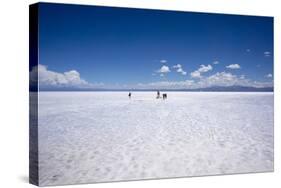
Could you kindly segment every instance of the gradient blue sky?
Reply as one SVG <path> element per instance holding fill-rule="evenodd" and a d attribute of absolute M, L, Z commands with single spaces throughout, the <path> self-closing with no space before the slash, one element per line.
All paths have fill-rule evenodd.
<path fill-rule="evenodd" d="M 196 83 L 201 79 L 205 79 L 217 73 L 226 73 L 251 80 L 251 82 L 272 82 L 273 66 L 273 18 L 269 17 L 245 16 L 240 16 L 217 14 L 208 14 L 184 12 L 118 8 L 40 3 L 39 9 L 39 52 L 40 56 L 39 63 L 45 66 L 46 70 L 61 74 L 68 71 L 74 70 L 80 74 L 79 76 L 88 83 L 102 83 L 106 85 L 119 84 L 125 84 L 134 85 L 140 83 L 177 82 L 192 80 Z M 201 78 L 195 78 L 190 74 L 199 69 L 201 65 L 211 65 L 212 69 L 201 73 Z M 181 74 L 177 68 L 171 68 L 179 63 L 186 75 Z M 168 67 L 171 72 L 161 73 L 160 68 L 164 65 Z M 237 69 L 226 68 L 232 64 L 237 64 L 241 67 Z M 219 64 L 213 64 L 216 60 Z M 160 62 L 166 60 L 165 64 Z"/>

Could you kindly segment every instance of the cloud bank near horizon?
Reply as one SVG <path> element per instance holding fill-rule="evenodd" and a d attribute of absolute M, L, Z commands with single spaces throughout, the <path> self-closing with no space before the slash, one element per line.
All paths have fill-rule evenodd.
<path fill-rule="evenodd" d="M 75 70 L 72 70 L 61 73 L 49 70 L 48 70 L 47 66 L 39 64 L 38 66 L 33 67 L 30 73 L 30 78 L 31 84 L 37 84 L 37 79 L 39 83 L 39 88 L 44 89 L 53 89 L 72 88 L 73 90 L 86 89 L 148 89 L 196 89 L 213 87 L 218 86 L 224 87 L 237 86 L 251 87 L 260 88 L 273 87 L 273 82 L 271 79 L 267 81 L 262 82 L 249 79 L 244 75 L 236 75 L 230 72 L 223 71 L 214 73 L 209 76 L 202 76 L 201 74 L 212 70 L 213 69 L 211 65 L 205 66 L 206 65 L 201 65 L 198 70 L 191 72 L 191 78 L 181 81 L 159 81 L 146 83 L 126 84 L 111 84 L 95 83 L 91 83 L 81 78 L 79 72 Z M 196 71 L 199 72 L 200 77 L 192 75 Z M 265 76 L 268 78 L 272 78 L 272 73 Z M 173 68 L 175 68 L 178 70 L 182 66 L 177 66 Z M 168 73 L 167 68 L 164 68 L 164 72 Z"/>

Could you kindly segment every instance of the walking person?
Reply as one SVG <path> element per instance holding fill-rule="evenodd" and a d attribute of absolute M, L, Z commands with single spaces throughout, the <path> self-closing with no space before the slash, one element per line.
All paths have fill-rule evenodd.
<path fill-rule="evenodd" d="M 129 99 L 131 99 L 131 95 L 132 95 L 130 91 L 128 95 Z"/>

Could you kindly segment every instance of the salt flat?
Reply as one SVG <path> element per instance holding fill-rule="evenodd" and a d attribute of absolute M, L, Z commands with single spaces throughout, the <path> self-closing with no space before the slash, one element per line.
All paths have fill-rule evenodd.
<path fill-rule="evenodd" d="M 219 92 L 168 92 L 168 100 L 156 99 L 156 92 L 133 92 L 130 100 L 127 92 L 40 92 L 39 97 L 39 175 L 40 185 L 52 185 L 97 182 L 191 176 L 273 171 L 273 93 L 259 93 L 247 92 L 243 93 Z"/>

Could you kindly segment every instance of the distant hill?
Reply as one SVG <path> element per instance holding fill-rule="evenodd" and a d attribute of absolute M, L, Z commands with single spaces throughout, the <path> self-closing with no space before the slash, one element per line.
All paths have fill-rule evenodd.
<path fill-rule="evenodd" d="M 196 91 L 222 91 L 239 92 L 259 92 L 257 91 L 264 92 L 273 92 L 273 87 L 269 87 L 259 88 L 254 87 L 238 86 L 227 86 L 229 87 L 221 86 L 215 86 L 211 87 L 198 89 L 193 90 Z"/>

